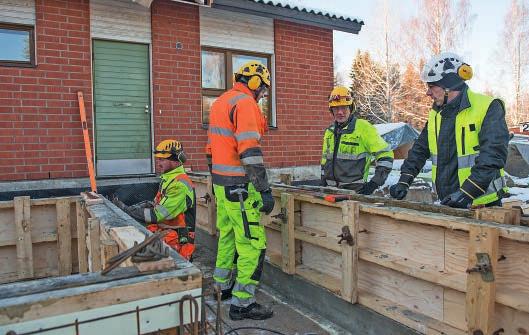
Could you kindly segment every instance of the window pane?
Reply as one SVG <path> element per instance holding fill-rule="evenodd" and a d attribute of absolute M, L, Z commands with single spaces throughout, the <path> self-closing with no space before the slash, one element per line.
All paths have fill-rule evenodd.
<path fill-rule="evenodd" d="M 216 99 L 218 98 L 214 96 L 202 96 L 202 122 L 205 123 L 209 123 L 209 116 L 211 108 L 211 106 Z"/>
<path fill-rule="evenodd" d="M 219 89 L 225 89 L 226 85 L 225 62 L 225 57 L 224 53 L 210 51 L 206 51 L 202 50 L 202 88 Z"/>
<path fill-rule="evenodd" d="M 0 61 L 23 61 L 30 62 L 30 31 L 15 30 L 9 29 L 0 28 L 0 45 L 2 46 L 0 49 Z"/>
<path fill-rule="evenodd" d="M 234 72 L 238 71 L 241 66 L 250 61 L 255 60 L 259 61 L 266 66 L 270 70 L 268 62 L 268 58 L 255 56 L 245 55 L 233 55 L 232 58 L 233 66 L 233 70 Z"/>

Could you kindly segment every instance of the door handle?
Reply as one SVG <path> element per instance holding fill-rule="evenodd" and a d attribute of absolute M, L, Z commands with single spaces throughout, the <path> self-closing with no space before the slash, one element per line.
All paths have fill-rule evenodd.
<path fill-rule="evenodd" d="M 147 113 L 148 115 L 149 111 L 149 105 L 145 105 L 145 113 Z"/>

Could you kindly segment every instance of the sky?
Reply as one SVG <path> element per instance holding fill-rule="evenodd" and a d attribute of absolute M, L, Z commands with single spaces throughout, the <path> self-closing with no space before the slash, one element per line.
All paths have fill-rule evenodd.
<path fill-rule="evenodd" d="M 475 15 L 469 35 L 459 50 L 448 50 L 460 55 L 466 62 L 472 66 L 474 73 L 473 79 L 468 82 L 473 89 L 478 91 L 488 87 L 501 91 L 501 79 L 495 75 L 493 56 L 499 42 L 500 35 L 503 28 L 503 20 L 511 1 L 505 0 L 470 0 L 470 13 Z M 317 9 L 324 10 L 337 14 L 362 19 L 365 24 L 358 35 L 334 31 L 334 53 L 338 58 L 338 70 L 347 74 L 357 50 L 370 51 L 374 50 L 372 35 L 372 29 L 381 24 L 380 20 L 377 16 L 377 4 L 381 1 L 369 0 L 285 0 L 281 2 Z M 389 4 L 392 8 L 392 12 L 398 13 L 397 17 L 407 18 L 413 15 L 417 15 L 418 10 L 416 0 L 388 0 Z"/>

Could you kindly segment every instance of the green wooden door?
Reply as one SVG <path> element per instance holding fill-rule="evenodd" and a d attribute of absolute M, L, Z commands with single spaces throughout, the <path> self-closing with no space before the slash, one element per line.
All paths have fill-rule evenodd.
<path fill-rule="evenodd" d="M 95 121 L 95 148 L 97 173 L 99 176 L 112 175 L 143 174 L 152 172 L 151 151 L 151 136 L 149 46 L 142 44 L 93 40 L 93 69 Z"/>

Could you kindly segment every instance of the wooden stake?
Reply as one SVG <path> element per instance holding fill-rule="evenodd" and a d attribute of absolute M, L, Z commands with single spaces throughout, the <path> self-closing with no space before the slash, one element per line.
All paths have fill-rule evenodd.
<path fill-rule="evenodd" d="M 119 252 L 118 244 L 113 240 L 111 239 L 105 239 L 101 240 L 101 263 L 103 266 L 107 266 L 107 263 L 109 259 L 117 255 Z"/>
<path fill-rule="evenodd" d="M 343 225 L 349 227 L 354 243 L 352 246 L 343 241 L 341 244 L 342 252 L 342 287 L 341 291 L 343 299 L 352 303 L 356 303 L 358 299 L 358 247 L 359 213 L 359 204 L 355 201 L 347 201 L 343 203 L 342 211 Z"/>
<path fill-rule="evenodd" d="M 60 276 L 69 275 L 72 273 L 71 241 L 70 212 L 70 203 L 69 199 L 59 199 L 56 204 L 57 222 L 57 232 L 58 254 L 58 262 L 59 274 Z"/>
<path fill-rule="evenodd" d="M 87 213 L 81 201 L 76 201 L 76 213 L 77 235 L 78 256 L 79 268 L 79 273 L 84 273 L 88 272 L 88 258 L 86 238 Z"/>
<path fill-rule="evenodd" d="M 101 260 L 100 234 L 100 224 L 99 219 L 89 218 L 88 221 L 88 233 L 87 237 L 88 257 L 89 262 L 88 266 L 90 272 L 97 272 L 102 269 Z"/>
<path fill-rule="evenodd" d="M 30 196 L 14 197 L 15 226 L 16 230 L 17 275 L 19 279 L 33 278 L 34 274 L 33 263 L 33 254 L 32 250 L 31 229 L 30 206 Z"/>
<path fill-rule="evenodd" d="M 506 208 L 493 207 L 489 208 L 482 208 L 475 210 L 475 218 L 480 220 L 489 221 L 505 224 L 520 225 L 521 213 L 520 209 L 514 208 Z"/>
<path fill-rule="evenodd" d="M 295 204 L 293 195 L 286 193 L 281 193 L 281 201 L 282 213 L 286 214 L 286 220 L 281 225 L 282 247 L 282 270 L 286 273 L 291 274 L 295 273 L 296 260 L 295 237 Z"/>
<path fill-rule="evenodd" d="M 495 331 L 494 326 L 494 317 L 496 294 L 495 295 L 496 284 L 495 280 L 488 282 L 484 281 L 481 272 L 469 272 L 467 278 L 466 309 L 466 318 L 468 326 L 468 333 L 472 335 L 480 334 L 489 335 Z M 488 254 L 494 275 L 497 268 L 498 250 L 499 241 L 498 230 L 492 228 L 475 226 L 471 226 L 469 232 L 468 263 L 468 269 L 476 268 L 478 262 L 477 257 L 477 253 L 484 253 Z"/>

